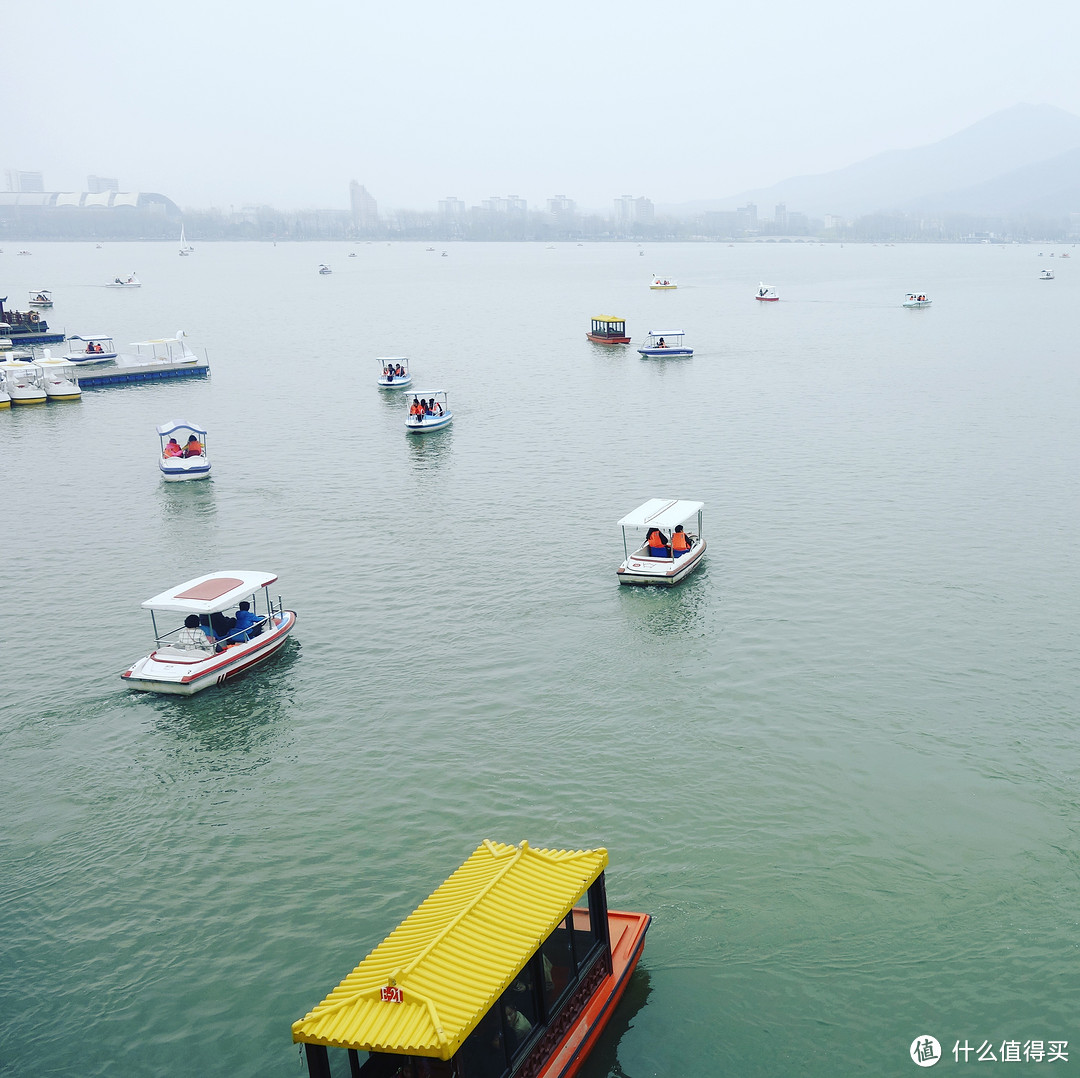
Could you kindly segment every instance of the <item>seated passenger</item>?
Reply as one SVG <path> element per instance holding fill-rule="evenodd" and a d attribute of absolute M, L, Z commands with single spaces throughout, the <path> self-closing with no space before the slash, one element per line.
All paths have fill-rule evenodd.
<path fill-rule="evenodd" d="M 227 616 L 222 612 L 216 611 L 209 614 L 210 625 L 213 635 L 219 643 L 219 648 L 225 644 L 233 642 L 231 635 L 236 626 L 236 619 Z"/>
<path fill-rule="evenodd" d="M 94 353 L 96 350 L 94 342 L 89 342 L 85 350 L 88 353 Z"/>
<path fill-rule="evenodd" d="M 170 438 L 163 451 L 163 456 L 166 458 L 182 457 L 184 453 L 183 449 L 178 443 L 175 438 Z"/>
<path fill-rule="evenodd" d="M 410 418 L 412 418 L 419 422 L 422 422 L 424 415 L 424 408 L 417 397 L 414 397 L 411 405 L 409 411 Z"/>
<path fill-rule="evenodd" d="M 677 559 L 682 556 L 690 550 L 692 545 L 690 538 L 684 531 L 682 525 L 677 525 L 671 538 L 671 547 L 673 556 Z"/>
<path fill-rule="evenodd" d="M 667 346 L 664 338 L 662 337 L 658 340 L 657 348 L 666 348 Z"/>
<path fill-rule="evenodd" d="M 215 651 L 213 642 L 200 625 L 199 615 L 191 614 L 185 618 L 184 628 L 179 631 L 177 638 L 177 646 L 188 649 L 210 652 Z"/>
<path fill-rule="evenodd" d="M 428 402 L 428 414 L 435 415 L 436 413 L 441 417 L 444 413 L 443 406 L 432 397 Z"/>
<path fill-rule="evenodd" d="M 99 342 L 94 345 L 93 351 L 98 354 L 102 354 L 104 350 Z"/>
<path fill-rule="evenodd" d="M 659 529 L 653 527 L 648 534 L 647 543 L 650 557 L 661 558 L 667 558 L 669 553 L 667 544 L 667 540 Z"/>
<path fill-rule="evenodd" d="M 235 628 L 231 638 L 233 642 L 245 642 L 260 633 L 264 619 L 251 612 L 249 601 L 243 601 L 238 604 L 238 608 L 235 620 Z"/>
<path fill-rule="evenodd" d="M 399 377 L 404 376 L 405 372 L 403 367 L 401 364 L 397 364 L 394 369 L 394 374 Z"/>
<path fill-rule="evenodd" d="M 512 1005 L 508 1003 L 503 1006 L 511 1041 L 511 1050 L 513 1051 L 526 1040 L 532 1029 L 532 1024 Z"/>
<path fill-rule="evenodd" d="M 185 458 L 199 456 L 203 455 L 204 446 L 194 434 L 189 437 L 184 449 L 183 454 Z"/>

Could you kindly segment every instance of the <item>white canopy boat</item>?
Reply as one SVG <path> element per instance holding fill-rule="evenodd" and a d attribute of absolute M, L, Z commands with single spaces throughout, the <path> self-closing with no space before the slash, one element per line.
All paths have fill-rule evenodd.
<path fill-rule="evenodd" d="M 332 273 L 332 269 L 326 264 L 320 264 L 319 266 L 318 273 L 321 275 L 328 275 Z"/>
<path fill-rule="evenodd" d="M 447 395 L 444 391 L 426 391 L 412 397 L 406 422 L 406 431 L 412 433 L 422 433 L 443 429 L 451 423 L 453 415 L 448 406 Z"/>
<path fill-rule="evenodd" d="M 403 356 L 393 356 L 391 357 L 379 357 L 378 361 L 380 365 L 381 373 L 377 383 L 380 388 L 389 389 L 407 388 L 412 382 L 412 376 L 409 370 L 409 360 Z"/>
<path fill-rule="evenodd" d="M 296 612 L 284 609 L 279 596 L 276 605 L 268 589 L 278 576 L 256 571 L 219 571 L 186 582 L 142 602 L 142 607 L 151 611 L 156 648 L 120 675 L 131 689 L 189 696 L 212 685 L 221 684 L 274 655 L 286 641 L 296 622 Z M 248 628 L 241 623 L 252 618 L 226 617 L 223 612 L 243 601 L 248 604 L 257 620 Z M 158 615 L 185 614 L 183 625 L 165 630 L 157 625 Z M 264 597 L 261 604 L 257 598 L 260 588 Z"/>
<path fill-rule="evenodd" d="M 209 478 L 211 467 L 206 446 L 206 430 L 193 424 L 171 421 L 155 427 L 161 443 L 159 466 L 164 481 L 173 482 Z"/>
<path fill-rule="evenodd" d="M 759 289 L 754 299 L 764 302 L 773 302 L 778 301 L 779 297 L 775 289 L 765 285 L 764 283 L 759 283 Z"/>
<path fill-rule="evenodd" d="M 49 290 L 40 289 L 29 292 L 30 297 L 28 301 L 30 307 L 44 308 L 52 308 L 54 304 Z"/>
<path fill-rule="evenodd" d="M 4 373 L 5 388 L 12 405 L 42 404 L 46 402 L 48 397 L 42 384 L 42 376 L 38 368 L 32 363 L 21 361 L 14 358 L 7 358 L 0 366 Z M 6 356 L 13 357 L 21 353 L 7 352 Z"/>
<path fill-rule="evenodd" d="M 685 335 L 682 330 L 667 330 L 663 331 L 649 331 L 644 346 L 637 350 L 644 358 L 688 358 L 693 356 L 693 349 L 685 346 L 683 340 Z"/>
<path fill-rule="evenodd" d="M 649 289 L 656 290 L 675 290 L 678 286 L 676 280 L 665 277 L 654 275 Z"/>
<path fill-rule="evenodd" d="M 702 534 L 702 502 L 674 499 L 652 498 L 619 521 L 623 536 L 625 559 L 617 570 L 619 583 L 629 585 L 672 585 L 678 583 L 701 564 L 707 546 Z M 685 531 L 687 522 L 695 522 L 696 531 Z M 662 541 L 660 546 L 650 546 L 650 539 Z"/>
<path fill-rule="evenodd" d="M 69 344 L 69 350 L 63 358 L 77 365 L 110 362 L 115 360 L 118 354 L 111 335 L 73 335 L 67 338 L 68 342 L 79 342 L 75 344 Z"/>
<path fill-rule="evenodd" d="M 6 382 L 6 374 L 0 365 L 0 410 L 6 409 L 10 409 L 11 405 L 11 398 L 8 392 Z"/>
<path fill-rule="evenodd" d="M 924 293 L 908 293 L 903 304 L 904 308 L 924 308 L 930 306 L 932 302 Z"/>
<path fill-rule="evenodd" d="M 106 287 L 115 288 L 137 288 L 141 287 L 141 283 L 133 273 L 124 278 L 115 277 L 113 281 L 107 283 Z"/>
<path fill-rule="evenodd" d="M 1055 277 L 1054 271 L 1049 269 L 1043 269 L 1039 275 L 1039 280 L 1053 280 Z"/>
<path fill-rule="evenodd" d="M 35 360 L 35 364 L 41 372 L 41 384 L 49 400 L 80 400 L 82 391 L 76 380 L 70 376 L 76 367 L 65 359 L 51 357 L 46 349 L 45 357 Z"/>

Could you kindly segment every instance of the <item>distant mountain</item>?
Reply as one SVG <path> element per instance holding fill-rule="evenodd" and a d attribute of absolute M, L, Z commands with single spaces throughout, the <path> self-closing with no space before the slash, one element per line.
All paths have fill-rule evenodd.
<path fill-rule="evenodd" d="M 1019 104 L 996 113 L 943 140 L 924 147 L 886 152 L 830 173 L 792 178 L 767 188 L 746 191 L 723 199 L 686 203 L 657 209 L 680 217 L 710 210 L 731 210 L 749 201 L 756 204 L 762 217 L 770 216 L 775 203 L 785 203 L 788 210 L 818 216 L 833 214 L 848 217 L 889 210 L 1001 213 L 1029 212 L 1058 213 L 1080 211 L 1080 117 L 1050 105 Z"/>

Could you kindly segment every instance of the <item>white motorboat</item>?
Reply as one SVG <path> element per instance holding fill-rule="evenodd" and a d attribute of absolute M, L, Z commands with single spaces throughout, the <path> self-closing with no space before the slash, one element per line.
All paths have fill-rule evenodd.
<path fill-rule="evenodd" d="M 453 415 L 448 406 L 447 395 L 444 391 L 426 391 L 421 394 L 413 394 L 406 420 L 406 430 L 410 433 L 424 433 L 443 429 L 452 422 Z"/>
<path fill-rule="evenodd" d="M 29 306 L 44 309 L 54 307 L 51 291 L 42 289 L 30 291 L 30 297 L 28 301 Z"/>
<path fill-rule="evenodd" d="M 184 481 L 208 478 L 212 469 L 207 450 L 207 431 L 190 423 L 171 421 L 156 427 L 160 442 L 159 469 L 164 480 L 168 482 Z"/>
<path fill-rule="evenodd" d="M 932 302 L 925 293 L 908 293 L 903 304 L 904 308 L 924 308 L 930 306 Z"/>
<path fill-rule="evenodd" d="M 74 365 L 65 359 L 51 357 L 47 352 L 43 358 L 35 360 L 35 364 L 41 373 L 41 385 L 50 401 L 79 400 L 82 392 L 76 380 L 71 377 L 71 372 L 75 369 Z"/>
<path fill-rule="evenodd" d="M 645 344 L 637 350 L 644 358 L 688 358 L 693 356 L 693 349 L 684 345 L 684 332 L 680 330 L 667 330 L 663 331 L 649 331 Z"/>
<path fill-rule="evenodd" d="M 11 405 L 11 398 L 8 392 L 6 382 L 6 374 L 0 365 L 0 410 L 6 409 L 10 409 Z"/>
<path fill-rule="evenodd" d="M 1055 277 L 1054 271 L 1049 269 L 1043 269 L 1039 275 L 1039 280 L 1053 280 Z"/>
<path fill-rule="evenodd" d="M 108 282 L 106 286 L 112 288 L 141 288 L 141 283 L 133 272 L 125 277 L 115 277 L 112 282 Z"/>
<path fill-rule="evenodd" d="M 185 235 L 184 227 L 182 224 L 179 242 L 179 255 L 183 257 L 189 256 L 195 249 L 187 243 Z"/>
<path fill-rule="evenodd" d="M 754 299 L 764 302 L 773 302 L 778 301 L 779 297 L 775 289 L 765 285 L 764 283 L 759 283 L 759 289 Z"/>
<path fill-rule="evenodd" d="M 676 280 L 665 277 L 654 275 L 650 287 L 653 290 L 675 290 L 678 286 Z"/>
<path fill-rule="evenodd" d="M 48 397 L 41 383 L 42 377 L 40 372 L 34 364 L 11 358 L 7 358 L 0 366 L 4 373 L 5 389 L 12 405 L 44 404 Z M 19 353 L 7 352 L 7 357 L 13 357 Z"/>
<path fill-rule="evenodd" d="M 701 564 L 706 548 L 702 532 L 702 502 L 654 497 L 617 522 L 623 533 L 625 559 L 617 570 L 619 583 L 629 585 L 672 585 L 681 581 Z M 697 531 L 686 531 L 686 524 L 693 521 Z M 660 546 L 650 545 L 650 539 Z"/>
<path fill-rule="evenodd" d="M 284 645 L 296 622 L 296 612 L 284 609 L 279 596 L 275 604 L 268 587 L 277 580 L 277 575 L 251 570 L 223 571 L 207 574 L 179 585 L 142 602 L 142 607 L 151 611 L 156 647 L 120 675 L 131 689 L 189 696 L 212 685 L 219 685 L 273 656 Z M 226 616 L 224 612 L 244 601 L 258 620 L 248 628 L 240 624 L 250 620 Z M 171 614 L 184 615 L 184 623 L 172 629 L 157 625 Z M 264 599 L 259 603 L 260 588 Z"/>
<path fill-rule="evenodd" d="M 79 342 L 75 344 L 69 344 L 69 350 L 63 358 L 77 365 L 111 362 L 117 358 L 117 353 L 113 339 L 110 335 L 97 334 L 99 335 L 72 335 L 67 338 L 68 342 Z"/>
<path fill-rule="evenodd" d="M 320 264 L 319 266 L 318 273 L 321 275 L 328 275 L 332 273 L 332 269 L 326 264 Z"/>
<path fill-rule="evenodd" d="M 381 372 L 377 383 L 380 388 L 387 389 L 407 388 L 412 382 L 412 378 L 407 357 L 399 356 L 379 357 L 378 361 L 380 365 Z"/>

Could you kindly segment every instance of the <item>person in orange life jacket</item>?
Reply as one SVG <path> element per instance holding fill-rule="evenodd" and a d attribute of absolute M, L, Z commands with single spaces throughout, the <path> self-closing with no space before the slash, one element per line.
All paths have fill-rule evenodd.
<path fill-rule="evenodd" d="M 667 540 L 659 529 L 653 528 L 648 534 L 647 541 L 650 557 L 667 557 L 668 553 Z"/>
<path fill-rule="evenodd" d="M 184 457 L 202 456 L 203 452 L 203 445 L 195 435 L 191 435 L 188 440 L 184 448 L 183 453 Z"/>
<path fill-rule="evenodd" d="M 439 416 L 443 415 L 444 411 L 441 403 L 437 403 L 435 399 L 433 398 L 428 400 L 427 407 L 427 414 L 434 415 L 436 414 L 436 409 Z"/>
<path fill-rule="evenodd" d="M 412 404 L 410 406 L 409 412 L 410 416 L 422 422 L 424 414 L 424 408 L 417 397 L 414 397 Z"/>
<path fill-rule="evenodd" d="M 691 547 L 691 541 L 688 535 L 684 531 L 682 525 L 677 525 L 671 539 L 671 545 L 674 558 L 679 558 L 689 551 Z"/>
<path fill-rule="evenodd" d="M 175 438 L 171 438 L 165 447 L 162 455 L 167 458 L 183 457 L 183 449 L 177 442 Z"/>

